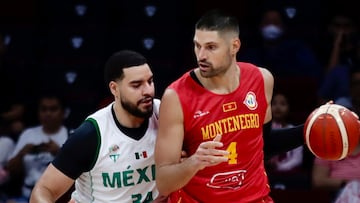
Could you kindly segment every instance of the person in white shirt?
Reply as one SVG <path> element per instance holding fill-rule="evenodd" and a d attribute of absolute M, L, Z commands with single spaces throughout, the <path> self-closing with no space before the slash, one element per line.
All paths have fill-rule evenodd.
<path fill-rule="evenodd" d="M 33 187 L 51 161 L 52 161 L 62 145 L 68 139 L 68 129 L 64 125 L 65 115 L 63 98 L 50 90 L 43 93 L 38 100 L 38 117 L 40 125 L 27 128 L 21 133 L 14 149 L 8 160 L 7 168 L 12 177 L 17 177 L 24 176 L 21 192 L 22 190 L 22 196 L 25 200 L 29 199 Z"/>

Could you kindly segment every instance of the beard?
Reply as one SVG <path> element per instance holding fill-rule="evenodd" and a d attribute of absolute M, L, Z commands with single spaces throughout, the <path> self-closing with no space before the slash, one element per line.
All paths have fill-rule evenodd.
<path fill-rule="evenodd" d="M 208 70 L 206 71 L 200 71 L 200 75 L 205 78 L 209 78 L 213 77 L 218 76 L 226 72 L 230 66 L 231 64 L 231 58 L 229 54 L 229 57 L 224 59 L 222 64 L 216 67 L 210 62 L 203 60 L 205 61 L 199 61 L 198 63 L 199 67 L 200 65 L 204 65 L 208 67 Z"/>
<path fill-rule="evenodd" d="M 219 66 L 215 68 L 211 65 L 208 66 L 210 67 L 208 71 L 200 71 L 200 75 L 205 78 L 210 78 L 224 74 L 228 69 L 229 66 L 230 68 L 230 65 Z"/>
<path fill-rule="evenodd" d="M 123 99 L 121 99 L 121 104 L 123 108 L 131 114 L 136 117 L 143 118 L 150 118 L 153 112 L 153 105 L 150 106 L 150 107 L 143 109 L 143 110 L 139 108 L 139 105 L 145 100 L 150 98 L 145 98 L 139 101 L 135 104 L 132 103 Z"/>

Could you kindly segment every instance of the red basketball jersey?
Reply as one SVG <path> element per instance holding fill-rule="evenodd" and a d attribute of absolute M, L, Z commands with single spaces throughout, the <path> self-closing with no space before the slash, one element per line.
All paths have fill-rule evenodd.
<path fill-rule="evenodd" d="M 267 107 L 267 103 L 264 88 L 264 81 L 260 70 L 252 64 L 239 62 L 238 65 L 240 69 L 240 84 L 236 90 L 229 94 L 221 95 L 213 93 L 204 88 L 192 79 L 189 72 L 186 73 L 180 78 L 169 86 L 177 92 L 181 103 L 184 117 L 184 149 L 190 155 L 194 153 L 201 142 L 213 140 L 217 134 L 222 134 L 223 149 L 229 150 L 229 162 L 206 168 L 198 172 L 182 190 L 174 193 L 170 197 L 170 201 L 175 202 L 204 202 L 209 203 L 214 202 L 218 203 L 241 202 L 273 202 L 268 195 L 270 190 L 263 162 L 263 138 L 262 129 Z"/>

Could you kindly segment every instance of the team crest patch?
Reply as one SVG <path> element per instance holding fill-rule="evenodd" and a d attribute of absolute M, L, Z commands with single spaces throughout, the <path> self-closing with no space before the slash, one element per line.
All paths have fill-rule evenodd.
<path fill-rule="evenodd" d="M 258 104 L 256 100 L 256 96 L 255 93 L 254 93 L 250 91 L 251 92 L 248 92 L 244 100 L 244 104 L 251 110 L 255 110 L 257 108 Z"/>
<path fill-rule="evenodd" d="M 120 154 L 117 153 L 117 151 L 121 148 L 117 145 L 115 144 L 110 147 L 109 148 L 109 155 L 110 159 L 114 161 L 114 163 L 116 162 L 120 155 Z"/>

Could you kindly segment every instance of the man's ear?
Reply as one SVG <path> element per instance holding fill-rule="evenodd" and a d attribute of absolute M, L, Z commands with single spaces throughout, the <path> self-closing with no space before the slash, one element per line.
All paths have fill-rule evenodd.
<path fill-rule="evenodd" d="M 115 96 L 113 97 L 118 97 L 119 95 L 118 96 L 119 92 L 118 89 L 119 88 L 118 84 L 114 81 L 111 81 L 109 84 L 109 88 L 110 92 Z"/>
<path fill-rule="evenodd" d="M 241 45 L 241 42 L 239 38 L 234 38 L 232 44 L 232 48 L 231 53 L 234 55 L 236 55 L 240 49 Z"/>

